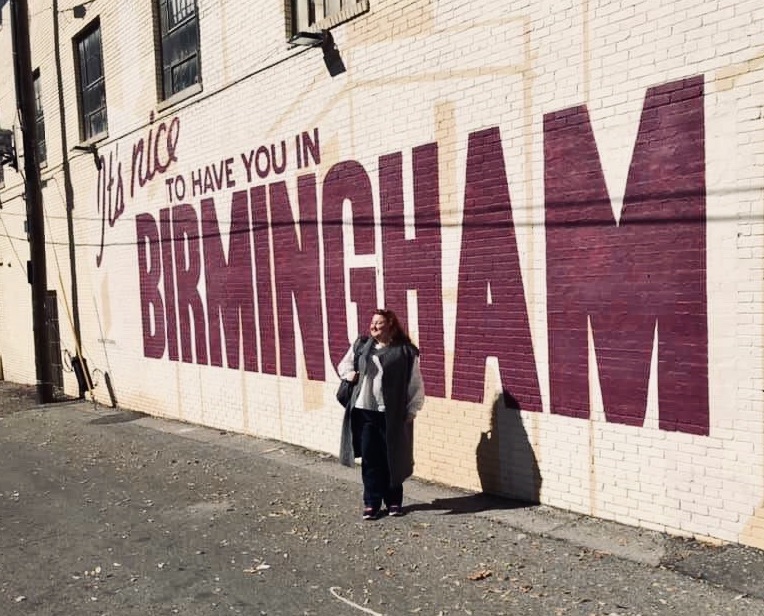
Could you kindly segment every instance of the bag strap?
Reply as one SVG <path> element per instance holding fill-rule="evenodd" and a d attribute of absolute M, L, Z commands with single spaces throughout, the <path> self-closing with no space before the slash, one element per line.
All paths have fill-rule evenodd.
<path fill-rule="evenodd" d="M 369 341 L 369 337 L 365 336 L 359 336 L 354 343 L 353 347 L 354 355 L 353 366 L 354 364 L 354 370 L 357 374 L 358 370 L 358 363 L 362 347 Z"/>

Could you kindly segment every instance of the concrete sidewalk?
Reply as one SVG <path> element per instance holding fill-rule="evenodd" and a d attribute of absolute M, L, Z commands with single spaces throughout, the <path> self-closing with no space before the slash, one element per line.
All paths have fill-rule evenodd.
<path fill-rule="evenodd" d="M 408 510 L 432 510 L 447 514 L 468 514 L 505 525 L 523 533 L 563 541 L 573 546 L 611 555 L 630 562 L 669 569 L 743 595 L 764 600 L 764 551 L 735 544 L 707 543 L 634 527 L 541 505 L 531 506 L 488 495 L 464 491 L 415 479 L 406 482 L 406 506 Z M 341 466 L 335 457 L 286 444 L 233 433 L 223 433 L 225 445 L 233 451 L 259 456 L 349 482 L 360 484 L 360 470 Z M 213 429 L 144 416 L 135 422 L 147 428 L 169 433 L 179 437 L 205 443 L 221 441 L 221 432 Z M 133 416 L 130 411 L 111 412 L 107 415 L 116 420 Z M 92 411 L 93 404 L 80 403 L 79 410 Z"/>
<path fill-rule="evenodd" d="M 575 553 L 576 547 L 589 556 L 613 558 L 656 571 L 669 571 L 691 580 L 698 580 L 717 588 L 739 604 L 729 613 L 743 613 L 740 602 L 753 601 L 747 613 L 764 613 L 764 552 L 737 545 L 710 545 L 570 513 L 545 506 L 525 506 L 502 499 L 461 491 L 416 480 L 406 483 L 407 521 L 436 513 L 440 521 L 451 516 L 461 524 L 472 516 L 476 523 L 489 522 L 516 542 L 532 537 L 561 542 L 566 552 Z M 274 463 L 295 469 L 301 476 L 319 478 L 330 485 L 359 484 L 359 471 L 340 466 L 334 457 L 278 442 L 148 416 L 127 410 L 104 408 L 89 402 L 76 401 L 38 407 L 34 400 L 34 389 L 0 382 L 0 433 L 15 427 L 29 431 L 29 426 L 16 420 L 15 413 L 27 412 L 29 422 L 38 422 L 46 416 L 53 422 L 48 430 L 61 430 L 64 425 L 70 434 L 58 440 L 71 439 L 74 444 L 88 431 L 97 430 L 104 434 L 121 426 L 122 434 L 129 425 L 131 443 L 156 440 L 194 450 L 196 445 L 214 453 L 219 462 L 259 459 L 263 464 Z"/>

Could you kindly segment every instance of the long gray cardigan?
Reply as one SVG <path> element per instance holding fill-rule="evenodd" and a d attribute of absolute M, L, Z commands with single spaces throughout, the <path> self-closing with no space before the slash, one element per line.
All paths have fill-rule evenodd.
<path fill-rule="evenodd" d="M 390 345 L 379 357 L 383 366 L 382 389 L 385 407 L 387 453 L 391 486 L 399 485 L 413 474 L 413 422 L 407 422 L 408 390 L 413 364 L 419 352 L 412 344 L 403 343 Z M 358 358 L 358 369 L 359 379 L 344 414 L 340 447 L 340 462 L 347 466 L 353 466 L 355 457 L 361 457 L 359 433 L 353 429 L 351 413 L 366 374 L 367 363 L 374 344 L 373 338 L 359 337 L 353 345 L 354 351 Z"/>

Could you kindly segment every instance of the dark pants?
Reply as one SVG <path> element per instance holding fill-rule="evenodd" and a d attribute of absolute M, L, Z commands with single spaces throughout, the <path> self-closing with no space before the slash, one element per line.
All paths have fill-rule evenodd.
<path fill-rule="evenodd" d="M 363 500 L 366 507 L 380 508 L 383 501 L 389 506 L 402 504 L 403 492 L 403 485 L 391 486 L 387 452 L 385 414 L 380 412 L 354 408 L 352 412 L 353 429 L 360 437 L 362 469 L 362 478 L 364 489 Z"/>

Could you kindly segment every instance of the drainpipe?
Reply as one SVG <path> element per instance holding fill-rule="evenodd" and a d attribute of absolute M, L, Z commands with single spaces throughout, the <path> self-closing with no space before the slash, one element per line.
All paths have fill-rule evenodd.
<path fill-rule="evenodd" d="M 81 366 L 83 361 L 81 349 L 81 333 L 78 290 L 73 216 L 74 200 L 68 149 L 66 117 L 60 48 L 59 0 L 52 0 L 54 51 L 54 58 L 56 73 L 60 126 L 62 157 L 62 167 L 66 212 L 71 289 L 72 324 L 75 342 L 75 357 L 73 363 L 78 362 Z M 88 390 L 92 389 L 88 374 L 86 378 Z M 84 370 L 85 376 L 88 370 Z"/>

